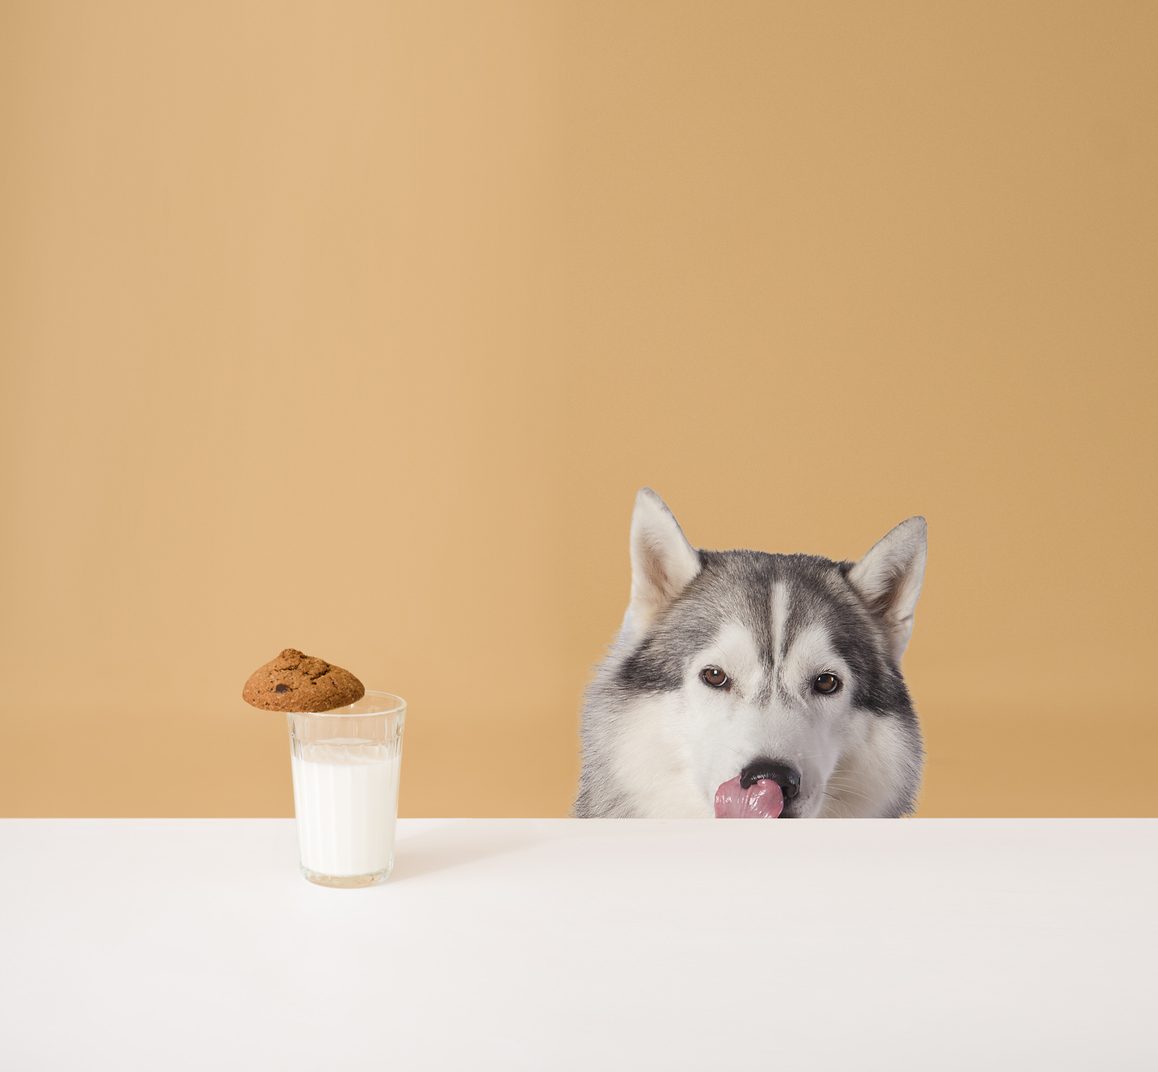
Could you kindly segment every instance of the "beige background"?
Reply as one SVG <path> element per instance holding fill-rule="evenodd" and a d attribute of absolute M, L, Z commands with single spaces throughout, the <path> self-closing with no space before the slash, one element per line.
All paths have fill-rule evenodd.
<path fill-rule="evenodd" d="M 1150 4 L 201 3 L 3 1 L 0 5 L 0 441 L 2 460 L 0 815 L 280 815 L 292 811 L 284 723 L 238 700 L 247 672 L 288 644 L 328 657 L 411 700 L 401 810 L 408 815 L 564 815 L 577 775 L 577 709 L 587 672 L 616 627 L 627 595 L 626 523 L 636 486 L 655 485 L 699 544 L 857 556 L 893 523 L 921 511 L 931 523 L 930 572 L 906 664 L 930 751 L 922 815 L 1158 815 L 1154 650 L 1158 181 L 1158 6 Z"/>

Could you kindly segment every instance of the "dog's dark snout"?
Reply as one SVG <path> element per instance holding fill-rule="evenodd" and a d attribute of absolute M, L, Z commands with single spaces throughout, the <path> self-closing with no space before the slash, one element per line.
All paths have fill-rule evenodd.
<path fill-rule="evenodd" d="M 754 761 L 741 771 L 740 780 L 741 787 L 746 789 L 757 782 L 766 779 L 775 781 L 780 787 L 786 800 L 795 799 L 799 794 L 801 778 L 799 772 L 792 766 L 777 760 L 760 758 Z"/>

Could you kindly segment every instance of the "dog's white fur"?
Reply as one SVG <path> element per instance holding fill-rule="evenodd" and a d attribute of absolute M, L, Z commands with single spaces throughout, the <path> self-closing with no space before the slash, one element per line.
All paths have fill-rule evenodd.
<path fill-rule="evenodd" d="M 589 689 L 584 715 L 584 770 L 575 814 L 647 817 L 712 817 L 714 791 L 758 756 L 773 756 L 799 769 L 802 786 L 793 813 L 801 817 L 900 815 L 912 808 L 923 762 L 920 735 L 899 674 L 899 661 L 909 641 L 926 561 L 926 528 L 923 518 L 911 518 L 894 528 L 854 565 L 805 556 L 762 556 L 748 551 L 701 555 L 687 540 L 674 517 L 658 497 L 646 489 L 638 495 L 631 525 L 632 592 L 621 630 Z M 726 690 L 708 688 L 699 677 L 706 665 L 724 668 L 732 685 Z M 810 687 L 819 673 L 835 673 L 843 685 L 835 695 L 820 695 Z M 659 686 L 633 669 L 643 652 L 651 661 L 650 676 L 663 678 Z M 692 646 L 678 625 L 683 614 L 703 636 Z M 765 629 L 764 614 L 772 649 L 762 652 L 757 634 Z M 872 709 L 856 704 L 857 695 L 875 697 Z M 896 697 L 897 710 L 882 708 L 881 697 Z M 849 634 L 848 622 L 859 624 L 859 632 Z"/>

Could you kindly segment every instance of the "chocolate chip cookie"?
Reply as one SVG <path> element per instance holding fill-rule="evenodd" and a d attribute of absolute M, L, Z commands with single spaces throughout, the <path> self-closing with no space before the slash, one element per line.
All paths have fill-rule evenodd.
<path fill-rule="evenodd" d="M 365 689 L 361 682 L 349 671 L 318 658 L 305 655 L 296 649 L 285 649 L 277 657 L 254 671 L 246 682 L 241 697 L 252 706 L 266 710 L 304 712 L 323 712 L 353 703 L 365 696 Z"/>

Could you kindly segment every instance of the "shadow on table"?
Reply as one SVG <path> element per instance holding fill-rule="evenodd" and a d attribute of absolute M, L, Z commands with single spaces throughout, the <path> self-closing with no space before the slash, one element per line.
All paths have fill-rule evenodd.
<path fill-rule="evenodd" d="M 389 880 L 390 884 L 433 872 L 449 870 L 525 849 L 544 840 L 544 834 L 533 827 L 497 831 L 490 829 L 483 837 L 481 831 L 471 830 L 471 824 L 456 823 L 452 826 L 440 827 L 407 835 L 397 842 L 395 864 Z"/>

